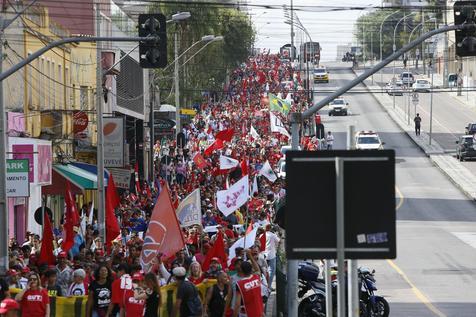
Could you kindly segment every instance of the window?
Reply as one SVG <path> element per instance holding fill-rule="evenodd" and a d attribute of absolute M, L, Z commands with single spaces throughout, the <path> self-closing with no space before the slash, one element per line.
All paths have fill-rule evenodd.
<path fill-rule="evenodd" d="M 87 110 L 88 108 L 89 95 L 89 91 L 87 86 L 81 86 L 80 89 L 80 110 Z"/>
<path fill-rule="evenodd" d="M 55 81 L 55 64 L 53 60 L 51 64 L 50 63 L 51 68 L 50 73 L 51 80 L 50 81 L 52 86 L 51 87 L 51 94 L 52 92 L 51 100 L 51 104 L 53 109 L 56 109 L 57 104 L 56 95 L 56 91 L 57 85 Z"/>

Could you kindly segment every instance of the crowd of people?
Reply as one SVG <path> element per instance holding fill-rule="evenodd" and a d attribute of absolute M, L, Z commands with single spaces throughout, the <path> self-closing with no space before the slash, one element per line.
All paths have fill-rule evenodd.
<path fill-rule="evenodd" d="M 177 147 L 174 140 L 158 142 L 156 146 L 156 183 L 141 182 L 134 190 L 122 193 L 119 207 L 115 209 L 121 232 L 113 241 L 104 241 L 99 235 L 97 217 L 91 205 L 84 205 L 79 211 L 81 218 L 87 220 L 75 227 L 74 245 L 67 253 L 61 250 L 61 228 L 55 228 L 56 265 L 40 264 L 39 257 L 41 242 L 39 235 L 29 234 L 25 242 L 10 241 L 10 269 L 4 279 L 0 279 L 0 315 L 15 316 L 21 309 L 21 317 L 49 316 L 51 296 L 87 296 L 86 317 L 123 316 L 157 316 L 161 306 L 166 304 L 161 294 L 161 288 L 171 283 L 177 285 L 172 316 L 208 316 L 212 317 L 235 316 L 261 317 L 265 315 L 266 304 L 274 285 L 277 258 L 280 251 L 281 233 L 273 221 L 279 205 L 285 197 L 285 183 L 279 178 L 263 175 L 260 171 L 267 164 L 274 168 L 283 157 L 281 147 L 291 142 L 285 134 L 271 131 L 268 94 L 272 93 L 282 99 L 291 101 L 291 111 L 308 107 L 308 101 L 302 88 L 299 73 L 293 71 L 291 64 L 280 59 L 279 55 L 260 54 L 251 58 L 232 73 L 223 98 L 218 102 L 204 101 L 195 117 L 183 129 L 186 142 L 183 148 Z M 158 253 L 152 269 L 146 273 L 141 265 L 144 242 L 157 197 L 166 185 L 175 209 L 194 189 L 200 189 L 202 219 L 199 224 L 181 228 L 186 247 L 173 254 Z M 217 191 L 229 188 L 245 175 L 249 176 L 253 188 L 251 197 L 245 204 L 226 216 L 217 207 Z M 220 156 L 235 159 L 239 164 L 229 169 L 220 169 Z M 231 249 L 236 242 L 251 232 L 256 232 L 253 242 Z M 196 285 L 211 282 L 204 296 L 200 296 Z M 226 256 L 210 256 L 222 244 Z M 223 131 L 231 133 L 223 140 L 217 138 L 217 134 Z M 288 119 L 281 113 L 276 113 L 285 125 Z M 303 146 L 309 147 L 312 139 L 308 138 Z M 293 82 L 291 86 L 280 83 Z"/>

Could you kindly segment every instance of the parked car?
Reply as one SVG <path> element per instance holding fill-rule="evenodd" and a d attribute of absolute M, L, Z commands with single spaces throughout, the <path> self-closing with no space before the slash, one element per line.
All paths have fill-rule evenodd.
<path fill-rule="evenodd" d="M 399 78 L 402 82 L 404 85 L 409 86 L 413 85 L 413 84 L 415 81 L 413 74 L 410 72 L 402 72 L 399 77 Z"/>
<path fill-rule="evenodd" d="M 412 87 L 414 92 L 429 92 L 431 89 L 431 82 L 425 79 L 417 79 L 413 85 Z"/>
<path fill-rule="evenodd" d="M 472 135 L 476 134 L 476 123 L 469 123 L 465 128 L 467 136 L 468 135 Z"/>
<path fill-rule="evenodd" d="M 397 81 L 394 83 L 391 82 L 387 83 L 387 84 L 385 88 L 388 95 L 397 95 L 402 96 L 403 94 L 403 84 L 401 81 Z"/>
<path fill-rule="evenodd" d="M 457 147 L 456 152 L 457 152 L 456 156 L 460 161 L 464 161 L 467 159 L 472 158 L 476 158 L 476 143 L 474 137 L 471 135 L 465 135 L 460 137 L 459 141 L 456 141 Z"/>

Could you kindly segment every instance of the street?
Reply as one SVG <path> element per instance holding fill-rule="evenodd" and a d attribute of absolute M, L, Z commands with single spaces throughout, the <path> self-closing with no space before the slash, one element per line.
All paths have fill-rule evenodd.
<path fill-rule="evenodd" d="M 323 108 L 320 112 L 326 131 L 332 131 L 335 138 L 334 149 L 344 149 L 346 145 L 346 133 L 348 125 L 354 125 L 356 130 L 373 130 L 379 134 L 387 149 L 395 149 L 397 158 L 396 172 L 397 226 L 397 259 L 393 261 L 367 261 L 358 263 L 376 270 L 378 293 L 388 299 L 392 316 L 473 316 L 476 309 L 476 254 L 474 249 L 476 240 L 476 204 L 471 201 L 437 169 L 409 137 L 398 128 L 371 94 L 350 94 L 343 96 L 348 100 L 351 113 L 349 116 L 336 117 L 327 115 L 327 108 Z M 348 64 L 330 67 L 330 84 L 314 84 L 315 92 L 321 89 L 332 90 L 355 77 Z M 322 94 L 315 94 L 316 102 Z M 362 91 L 363 85 L 355 88 Z M 436 105 L 440 100 L 434 100 Z"/>

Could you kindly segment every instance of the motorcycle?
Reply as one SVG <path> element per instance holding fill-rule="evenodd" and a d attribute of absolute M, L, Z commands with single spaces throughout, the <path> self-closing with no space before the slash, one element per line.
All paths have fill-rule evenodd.
<path fill-rule="evenodd" d="M 299 286 L 298 297 L 300 301 L 298 308 L 298 315 L 301 317 L 326 317 L 326 302 L 325 281 L 319 278 L 319 267 L 312 262 L 305 261 L 298 264 L 298 276 Z M 371 271 L 366 268 L 359 268 L 358 272 L 359 280 L 360 297 L 359 304 L 360 316 L 365 317 L 388 317 L 390 311 L 388 303 L 383 297 L 374 295 L 374 291 L 377 291 L 374 275 L 375 271 Z M 337 280 L 334 278 L 331 285 L 332 293 L 332 300 L 334 314 L 336 314 L 337 302 Z"/>
<path fill-rule="evenodd" d="M 376 285 L 376 281 L 374 276 L 375 270 L 370 271 L 368 268 L 362 267 L 358 269 L 358 273 L 360 288 L 360 296 L 361 306 L 364 305 L 366 312 L 365 316 L 370 317 L 376 317 L 378 316 L 385 317 L 389 316 L 390 310 L 388 302 L 386 301 L 384 297 L 375 295 L 374 293 L 377 289 Z"/>

